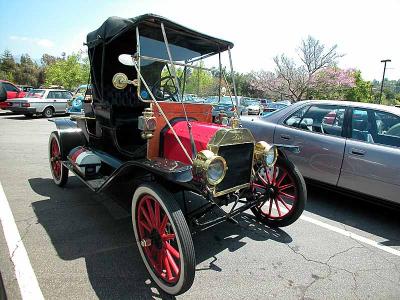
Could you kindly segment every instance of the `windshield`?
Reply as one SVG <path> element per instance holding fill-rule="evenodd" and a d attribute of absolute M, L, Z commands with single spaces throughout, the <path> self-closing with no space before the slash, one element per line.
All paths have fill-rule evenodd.
<path fill-rule="evenodd" d="M 26 97 L 37 98 L 42 98 L 45 92 L 45 90 L 40 90 L 36 89 L 38 90 L 31 90 L 26 96 Z"/>
<path fill-rule="evenodd" d="M 188 42 L 186 43 L 181 42 L 184 36 L 169 32 L 167 27 L 166 32 L 171 56 L 174 66 L 171 64 L 167 49 L 166 43 L 158 37 L 148 36 L 149 32 L 144 32 L 145 36 L 139 35 L 140 55 L 139 63 L 140 71 L 151 91 L 157 100 L 168 101 L 180 101 L 183 97 L 183 100 L 192 102 L 196 99 L 207 99 L 211 97 L 218 97 L 214 102 L 218 102 L 219 94 L 223 96 L 229 85 L 225 82 L 224 77 L 220 72 L 219 58 L 217 53 L 206 53 L 196 50 L 197 44 Z M 139 97 L 143 100 L 148 101 L 152 98 L 144 85 L 140 83 Z M 178 81 L 178 85 L 176 88 L 176 82 L 174 78 L 174 67 Z M 188 100 L 188 97 L 181 96 L 191 94 L 193 99 Z"/>

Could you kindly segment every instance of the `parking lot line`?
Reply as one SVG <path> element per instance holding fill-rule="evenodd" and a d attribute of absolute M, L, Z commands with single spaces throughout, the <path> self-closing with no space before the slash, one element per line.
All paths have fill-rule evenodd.
<path fill-rule="evenodd" d="M 22 299 L 44 299 L 43 295 L 32 267 L 28 256 L 16 224 L 10 207 L 2 186 L 0 181 L 0 219 L 12 262 L 13 262 L 15 273 L 20 290 Z"/>
<path fill-rule="evenodd" d="M 301 220 L 309 222 L 316 225 L 343 235 L 351 238 L 360 242 L 374 247 L 384 251 L 391 254 L 398 256 L 400 256 L 400 251 L 384 245 L 382 245 L 377 242 L 343 229 L 334 226 L 313 218 L 303 215 L 300 218 Z"/>

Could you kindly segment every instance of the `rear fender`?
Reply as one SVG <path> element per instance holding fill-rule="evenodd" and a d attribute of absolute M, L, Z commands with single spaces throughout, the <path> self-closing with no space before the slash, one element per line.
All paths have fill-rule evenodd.
<path fill-rule="evenodd" d="M 69 153 L 72 149 L 78 146 L 82 146 L 86 145 L 86 139 L 81 129 L 77 127 L 77 123 L 69 119 L 63 118 L 58 119 L 49 119 L 49 121 L 54 122 L 56 126 L 60 141 L 61 152 L 62 156 L 62 160 L 66 160 Z"/>

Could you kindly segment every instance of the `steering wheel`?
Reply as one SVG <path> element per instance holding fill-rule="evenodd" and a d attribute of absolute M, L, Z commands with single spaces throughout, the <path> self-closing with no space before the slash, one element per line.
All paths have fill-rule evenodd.
<path fill-rule="evenodd" d="M 155 83 L 152 88 L 152 92 L 154 96 L 157 100 L 163 101 L 171 99 L 176 102 L 178 100 L 175 98 L 178 94 L 178 89 L 175 85 L 175 81 L 173 76 L 167 76 L 161 78 L 157 81 Z M 179 78 L 177 78 L 178 84 L 180 84 L 180 82 Z"/>

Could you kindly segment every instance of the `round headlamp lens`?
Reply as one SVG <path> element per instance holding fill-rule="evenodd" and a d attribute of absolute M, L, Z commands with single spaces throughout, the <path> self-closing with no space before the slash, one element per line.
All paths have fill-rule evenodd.
<path fill-rule="evenodd" d="M 277 152 L 276 147 L 271 147 L 267 152 L 265 155 L 265 161 L 266 165 L 270 167 L 274 165 L 276 161 L 277 157 Z"/>
<path fill-rule="evenodd" d="M 225 175 L 225 165 L 223 160 L 221 159 L 214 159 L 209 165 L 207 171 L 207 179 L 210 184 L 217 184 L 222 181 L 222 180 Z"/>

